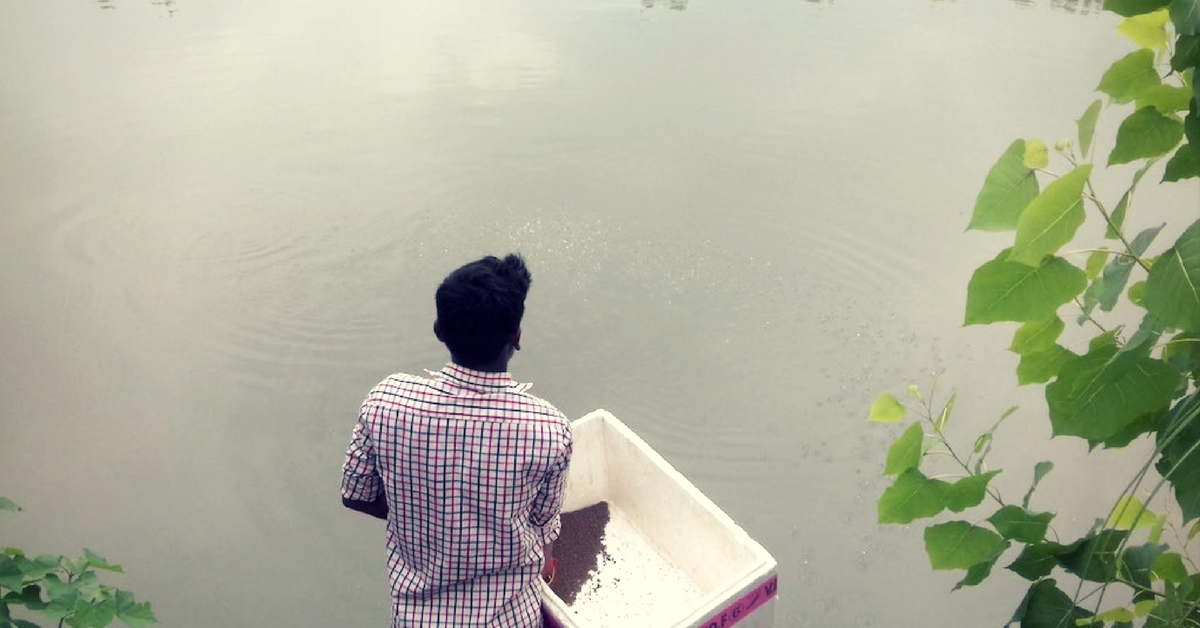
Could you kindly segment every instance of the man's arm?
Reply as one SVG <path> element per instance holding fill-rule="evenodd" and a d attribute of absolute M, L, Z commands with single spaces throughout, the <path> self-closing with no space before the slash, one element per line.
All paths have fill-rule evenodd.
<path fill-rule="evenodd" d="M 381 493 L 372 501 L 360 501 L 343 497 L 342 502 L 345 507 L 377 518 L 386 520 L 388 515 L 388 508 L 385 495 Z"/>
<path fill-rule="evenodd" d="M 388 509 L 384 489 L 376 464 L 373 445 L 367 425 L 367 413 L 365 406 L 354 429 L 343 467 L 342 492 L 342 503 L 347 508 L 382 519 L 387 519 Z"/>

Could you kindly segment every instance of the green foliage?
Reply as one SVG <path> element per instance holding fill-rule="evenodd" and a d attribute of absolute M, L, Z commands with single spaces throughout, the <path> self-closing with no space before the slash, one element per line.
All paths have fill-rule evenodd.
<path fill-rule="evenodd" d="M 123 569 L 85 548 L 81 557 L 70 559 L 63 556 L 41 555 L 31 558 L 19 549 L 10 547 L 0 550 L 0 628 L 41 628 L 37 623 L 12 616 L 13 608 L 22 607 L 27 611 L 43 615 L 60 628 L 65 625 L 77 628 L 104 628 L 118 619 L 131 628 L 146 628 L 158 622 L 148 602 L 138 603 L 131 592 L 100 583 L 96 570 L 120 573 Z M 0 510 L 20 511 L 19 506 L 0 496 Z"/>
<path fill-rule="evenodd" d="M 984 584 L 997 564 L 1032 583 L 1010 622 L 1025 628 L 1084 626 L 1144 628 L 1200 626 L 1200 562 L 1188 549 L 1200 532 L 1200 212 L 1193 205 L 1180 216 L 1152 207 L 1153 227 L 1127 233 L 1139 183 L 1153 168 L 1161 168 L 1163 183 L 1200 178 L 1200 88 L 1192 80 L 1200 60 L 1200 0 L 1106 0 L 1105 8 L 1125 18 L 1117 28 L 1138 47 L 1106 70 L 1096 89 L 1109 98 L 1093 102 L 1076 121 L 1079 154 L 1070 140 L 1058 141 L 1052 155 L 1042 139 L 1018 139 L 1008 146 L 986 175 L 968 229 L 1013 233 L 1012 244 L 976 270 L 968 283 L 964 324 L 1020 323 L 1008 348 L 1019 356 L 1017 384 L 1043 384 L 1052 436 L 1078 438 L 1095 448 L 1119 449 L 1139 440 L 1155 447 L 1116 503 L 1097 514 L 1095 526 L 1074 540 L 1062 540 L 1054 528 L 1055 512 L 1031 509 L 1034 491 L 1055 465 L 1050 460 L 1036 463 L 1028 490 L 1018 504 L 1007 502 L 991 482 L 999 471 L 986 468 L 995 432 L 1016 408 L 1006 410 L 963 456 L 946 435 L 955 397 L 938 406 L 937 381 L 927 392 L 909 384 L 905 404 L 886 392 L 872 405 L 870 421 L 896 424 L 915 414 L 887 452 L 884 474 L 896 477 L 877 502 L 880 523 L 904 524 L 932 518 L 923 535 L 932 569 L 965 571 L 955 588 Z M 1092 153 L 1098 121 L 1105 108 L 1124 109 L 1106 165 L 1131 164 L 1131 170 L 1095 166 Z M 1078 242 L 1096 230 L 1080 229 L 1088 220 L 1099 221 L 1105 242 Z M 1094 187 L 1124 189 L 1111 206 L 1098 196 Z M 1093 186 L 1096 177 L 1129 177 L 1126 185 Z M 963 519 L 938 521 L 946 512 L 970 514 Z M 1157 240 L 1163 231 L 1180 234 L 1172 243 Z M 1105 598 L 1110 586 L 1124 591 Z"/>

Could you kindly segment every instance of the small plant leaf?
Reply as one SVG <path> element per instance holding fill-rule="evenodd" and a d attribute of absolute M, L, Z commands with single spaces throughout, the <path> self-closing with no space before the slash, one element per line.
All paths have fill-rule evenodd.
<path fill-rule="evenodd" d="M 1015 333 L 1009 350 L 1022 355 L 1054 346 L 1065 327 L 1063 322 L 1058 316 L 1052 316 L 1045 319 L 1025 322 Z"/>
<path fill-rule="evenodd" d="M 1176 583 L 1180 583 L 1189 578 L 1189 572 L 1183 562 L 1180 554 L 1173 552 L 1167 552 L 1158 556 L 1153 565 L 1152 570 L 1155 576 L 1162 580 Z"/>
<path fill-rule="evenodd" d="M 1154 12 L 1127 17 L 1118 25 L 1117 30 L 1139 46 L 1146 49 L 1154 50 L 1165 47 L 1168 41 L 1168 34 L 1166 28 L 1169 17 L 1167 9 L 1164 8 Z"/>
<path fill-rule="evenodd" d="M 1181 234 L 1172 247 L 1161 255 L 1150 270 L 1145 289 L 1144 301 L 1147 309 L 1167 327 L 1193 332 L 1200 332 L 1200 220 L 1196 220 Z"/>
<path fill-rule="evenodd" d="M 1087 282 L 1085 272 L 1060 258 L 1048 258 L 1036 267 L 1008 260 L 1010 249 L 1005 249 L 993 260 L 979 267 L 972 276 L 968 285 L 965 325 L 982 324 L 1003 321 L 1023 322 L 1046 319 L 1054 315 L 1058 307 L 1070 301 L 1085 289 Z"/>
<path fill-rule="evenodd" d="M 1116 143 L 1108 159 L 1108 165 L 1125 164 L 1139 159 L 1159 157 L 1169 152 L 1177 146 L 1184 135 L 1183 123 L 1175 117 L 1163 114 L 1153 107 L 1148 106 L 1139 109 L 1125 119 L 1118 128 Z"/>
<path fill-rule="evenodd" d="M 1136 264 L 1136 260 L 1128 255 L 1116 255 L 1105 267 L 1100 277 L 1092 282 L 1084 293 L 1085 303 L 1100 306 L 1101 310 L 1108 312 L 1114 308 L 1126 286 L 1132 270 Z M 1164 225 L 1153 228 L 1148 228 L 1139 233 L 1130 244 L 1133 255 L 1143 255 Z"/>
<path fill-rule="evenodd" d="M 953 589 L 954 591 L 967 586 L 975 586 L 983 582 L 990 574 L 992 569 L 999 558 L 999 554 L 997 556 L 989 560 L 973 565 L 967 569 L 967 573 L 965 577 L 957 583 Z"/>
<path fill-rule="evenodd" d="M 1039 186 L 1034 172 L 1024 164 L 1026 144 L 1023 140 L 1015 140 L 989 171 L 984 184 L 977 197 L 968 229 L 988 231 L 1007 231 L 1015 229 L 1021 212 L 1038 194 Z"/>
<path fill-rule="evenodd" d="M 1037 543 L 1044 540 L 1045 534 L 1050 522 L 1054 515 L 1050 513 L 1032 513 L 1023 508 L 1013 505 L 1006 505 L 993 514 L 988 520 L 1002 537 L 1006 539 L 1028 544 Z"/>
<path fill-rule="evenodd" d="M 1049 461 L 1042 461 L 1035 464 L 1033 479 L 1030 487 L 1022 500 L 1022 506 L 1028 510 L 1030 501 L 1035 490 L 1044 477 L 1053 470 L 1054 466 L 1053 462 Z"/>
<path fill-rule="evenodd" d="M 1009 545 L 999 534 L 964 521 L 952 521 L 928 527 L 924 534 L 926 549 L 932 568 L 936 570 L 957 569 L 968 569 L 980 563 L 995 560 Z"/>
<path fill-rule="evenodd" d="M 1109 527 L 1120 530 L 1129 530 L 1153 527 L 1161 516 L 1145 508 L 1144 504 L 1135 496 L 1127 495 L 1118 500 L 1112 511 L 1106 524 Z"/>
<path fill-rule="evenodd" d="M 1052 345 L 1048 348 L 1030 352 L 1022 355 L 1017 368 L 1018 385 L 1026 385 L 1034 383 L 1046 383 L 1058 375 L 1063 365 L 1076 355 L 1058 345 Z"/>
<path fill-rule="evenodd" d="M 1059 563 L 1059 556 L 1069 554 L 1077 549 L 1083 542 L 1082 538 L 1069 545 L 1064 545 L 1048 541 L 1027 545 L 1014 562 L 1006 568 L 1026 579 L 1033 581 L 1048 576 Z"/>
<path fill-rule="evenodd" d="M 1077 126 L 1080 145 L 1081 154 L 1086 157 L 1089 153 L 1090 148 L 1093 140 L 1095 128 L 1098 117 L 1102 104 L 1101 100 L 1094 100 L 1076 122 Z"/>
<path fill-rule="evenodd" d="M 1200 391 L 1194 391 L 1173 406 L 1166 419 L 1166 426 L 1159 433 L 1157 444 L 1162 453 L 1156 467 L 1158 473 L 1170 482 L 1185 523 L 1200 518 L 1200 449 L 1192 449 L 1200 440 Z"/>
<path fill-rule="evenodd" d="M 895 399 L 895 397 L 889 393 L 883 393 L 877 397 L 873 403 L 868 416 L 868 421 L 879 423 L 893 423 L 901 420 L 907 415 L 907 409 Z"/>
<path fill-rule="evenodd" d="M 83 553 L 87 561 L 88 566 L 92 568 L 116 572 L 123 572 L 123 568 L 119 565 L 115 565 L 110 563 L 105 559 L 93 553 L 90 549 L 84 548 Z"/>
<path fill-rule="evenodd" d="M 1035 583 L 1031 586 L 1012 621 L 1019 622 L 1022 628 L 1063 628 L 1075 626 L 1077 621 L 1091 617 L 1091 613 L 1075 605 L 1067 594 L 1060 590 L 1053 579 L 1046 579 Z"/>
<path fill-rule="evenodd" d="M 1131 353 L 1120 354 L 1112 339 L 1108 337 L 1108 343 L 1090 349 L 1086 355 L 1070 358 L 1060 371 L 1057 379 L 1046 387 L 1046 394 L 1053 434 L 1078 436 L 1091 441 L 1103 441 L 1119 433 L 1142 416 L 1167 406 L 1179 382 L 1179 372 L 1159 360 Z"/>
<path fill-rule="evenodd" d="M 18 512 L 22 510 L 22 508 L 12 501 L 6 497 L 0 496 L 0 511 L 7 511 Z"/>
<path fill-rule="evenodd" d="M 1058 561 L 1067 571 L 1085 580 L 1096 582 L 1109 582 L 1117 577 L 1117 552 L 1125 542 L 1129 535 L 1129 531 L 1108 529 L 1084 538 L 1083 543 L 1067 554 L 1059 555 Z"/>
<path fill-rule="evenodd" d="M 1113 63 L 1103 76 L 1097 88 L 1100 92 L 1107 94 L 1117 103 L 1128 103 L 1137 98 L 1145 89 L 1161 84 L 1161 80 L 1154 66 L 1154 52 L 1150 50 L 1140 49 Z"/>
<path fill-rule="evenodd" d="M 892 444 L 887 453 L 884 475 L 896 475 L 912 468 L 918 468 L 923 454 L 923 443 L 924 433 L 920 423 L 914 423 Z"/>
<path fill-rule="evenodd" d="M 1089 164 L 1078 167 L 1047 186 L 1028 206 L 1021 214 L 1018 220 L 1016 239 L 1008 260 L 1038 267 L 1045 257 L 1056 252 L 1065 244 L 1073 239 L 1078 228 L 1084 221 L 1085 214 L 1082 202 L 1082 192 L 1093 167 Z"/>
<path fill-rule="evenodd" d="M 944 498 L 946 507 L 953 512 L 957 513 L 982 503 L 986 495 L 986 489 L 992 478 L 999 474 L 999 469 L 982 473 L 976 474 L 960 479 L 946 488 Z"/>
<path fill-rule="evenodd" d="M 115 595 L 117 609 L 116 614 L 119 619 L 131 628 L 146 628 L 158 622 L 152 610 L 149 602 L 137 603 L 132 593 L 122 590 L 117 590 Z"/>
<path fill-rule="evenodd" d="M 1172 0 L 1169 6 L 1169 14 L 1178 34 L 1192 36 L 1200 35 L 1200 3 L 1195 0 Z"/>
<path fill-rule="evenodd" d="M 1200 37 L 1185 35 L 1180 35 L 1176 41 L 1175 51 L 1170 61 L 1171 68 L 1177 72 L 1182 72 L 1188 68 L 1200 65 Z"/>
<path fill-rule="evenodd" d="M 1171 157 L 1166 166 L 1163 177 L 1161 182 L 1175 182 L 1200 176 L 1200 157 L 1197 157 L 1197 152 L 1189 145 L 1185 144 L 1180 146 L 1176 153 Z"/>
<path fill-rule="evenodd" d="M 935 423 L 936 429 L 940 432 L 944 429 L 947 422 L 952 413 L 957 398 L 957 394 L 952 394 L 940 413 L 938 418 Z"/>
<path fill-rule="evenodd" d="M 1103 6 L 1105 10 L 1110 11 L 1124 17 L 1128 17 L 1151 12 L 1169 5 L 1170 0 L 1105 0 Z"/>
<path fill-rule="evenodd" d="M 1191 90 L 1187 88 L 1172 85 L 1162 84 L 1144 90 L 1136 100 L 1136 108 L 1153 107 L 1161 113 L 1167 114 L 1182 111 L 1187 111 L 1192 97 Z"/>
<path fill-rule="evenodd" d="M 928 478 L 916 469 L 910 469 L 900 474 L 892 485 L 886 489 L 878 501 L 878 522 L 905 524 L 917 519 L 934 516 L 945 509 L 944 494 L 949 484 L 943 481 Z"/>

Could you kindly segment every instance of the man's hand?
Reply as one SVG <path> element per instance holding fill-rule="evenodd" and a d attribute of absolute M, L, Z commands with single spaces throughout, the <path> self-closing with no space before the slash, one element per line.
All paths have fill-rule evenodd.
<path fill-rule="evenodd" d="M 553 543 L 548 543 L 544 548 L 544 554 L 545 558 L 542 573 L 543 580 L 550 584 L 554 579 L 558 563 L 557 559 L 552 556 L 553 550 Z"/>

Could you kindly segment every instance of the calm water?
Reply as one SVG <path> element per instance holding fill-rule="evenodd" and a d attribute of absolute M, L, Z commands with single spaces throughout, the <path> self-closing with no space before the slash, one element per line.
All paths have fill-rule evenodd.
<path fill-rule="evenodd" d="M 1022 584 L 1002 572 L 986 591 L 948 592 L 958 576 L 927 569 L 919 528 L 878 527 L 874 521 L 884 451 L 896 431 L 866 425 L 865 411 L 876 392 L 928 381 L 936 370 L 961 394 L 957 419 L 964 442 L 1013 402 L 1025 405 L 998 443 L 999 486 L 1023 493 L 1034 461 L 1055 456 L 1061 466 L 1046 480 L 1043 507 L 1063 506 L 1057 526 L 1086 526 L 1097 514 L 1083 506 L 1118 492 L 1120 480 L 1094 474 L 1108 462 L 1066 464 L 1082 447 L 1048 440 L 1036 391 L 1015 391 L 1006 329 L 960 329 L 966 279 L 1003 244 L 1000 237 L 962 233 L 985 171 L 1015 136 L 1069 137 L 1103 69 L 1130 49 L 1093 3 L 899 1 L 541 0 L 431 3 L 287 0 L 75 1 L 8 0 L 0 10 L 0 489 L 27 509 L 3 520 L 3 544 L 67 554 L 84 545 L 127 566 L 116 582 L 151 600 L 165 628 L 386 625 L 381 525 L 341 509 L 337 495 L 342 454 L 361 398 L 386 373 L 439 367 L 446 357 L 431 333 L 433 288 L 450 269 L 482 254 L 521 250 L 534 271 L 523 345 L 512 370 L 573 417 L 603 406 L 627 422 L 775 554 L 781 574 L 778 626 L 999 626 L 1020 599 Z M 1148 222 L 1193 211 L 1200 203 L 1195 183 L 1147 193 Z"/>

